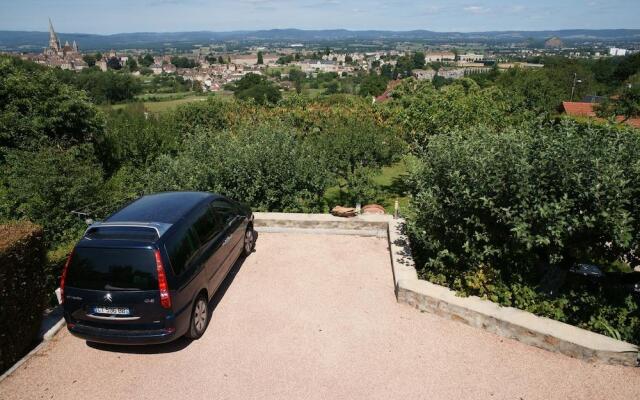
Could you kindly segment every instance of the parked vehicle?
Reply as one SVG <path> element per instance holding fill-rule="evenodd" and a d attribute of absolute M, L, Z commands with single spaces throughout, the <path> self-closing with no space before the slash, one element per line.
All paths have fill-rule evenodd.
<path fill-rule="evenodd" d="M 184 335 L 195 340 L 204 333 L 210 317 L 208 303 L 238 258 L 250 255 L 254 246 L 253 215 L 247 207 L 220 195 L 198 192 L 171 192 L 145 196 L 131 203 L 102 222 L 92 223 L 69 257 L 62 275 L 60 287 L 65 319 L 69 330 L 74 335 L 89 341 L 116 344 L 143 344 L 168 342 Z"/>

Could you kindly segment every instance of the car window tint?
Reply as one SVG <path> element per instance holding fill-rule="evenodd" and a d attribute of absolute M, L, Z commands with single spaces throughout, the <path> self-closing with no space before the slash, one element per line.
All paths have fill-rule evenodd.
<path fill-rule="evenodd" d="M 230 203 L 224 200 L 216 200 L 211 203 L 211 207 L 215 214 L 218 215 L 225 224 L 237 216 L 237 211 L 235 207 Z"/>
<path fill-rule="evenodd" d="M 75 251 L 67 273 L 66 284 L 71 287 L 94 290 L 154 290 L 158 288 L 155 259 L 153 251 L 148 249 L 97 248 L 88 248 L 78 247 Z"/>
<path fill-rule="evenodd" d="M 204 207 L 199 215 L 195 218 L 194 228 L 201 244 L 205 244 L 218 235 L 223 228 L 223 221 L 210 207 Z"/>
<path fill-rule="evenodd" d="M 177 275 L 181 274 L 199 247 L 199 242 L 196 234 L 193 228 L 186 226 L 176 231 L 167 241 L 165 246 L 167 250 L 173 271 Z"/>

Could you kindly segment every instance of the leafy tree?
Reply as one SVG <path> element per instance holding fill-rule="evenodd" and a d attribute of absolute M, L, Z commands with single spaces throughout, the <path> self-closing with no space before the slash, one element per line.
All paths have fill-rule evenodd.
<path fill-rule="evenodd" d="M 138 60 L 141 66 L 147 67 L 151 66 L 154 62 L 154 59 L 152 55 L 150 54 L 146 54 Z"/>
<path fill-rule="evenodd" d="M 394 74 L 393 67 L 392 68 L 391 64 L 383 64 L 381 68 L 381 75 L 385 77 L 390 80 L 393 79 Z"/>
<path fill-rule="evenodd" d="M 454 83 L 439 90 L 435 88 L 431 82 L 425 81 L 418 81 L 414 77 L 406 80 L 394 90 L 393 97 L 400 106 L 398 113 L 393 116 L 392 121 L 402 127 L 407 141 L 417 149 L 424 149 L 433 136 L 483 126 L 495 131 L 499 131 L 510 125 L 517 116 L 511 116 L 510 101 L 499 89 L 492 87 L 483 90 L 473 81 L 467 78 L 455 81 Z"/>
<path fill-rule="evenodd" d="M 353 61 L 353 59 L 351 55 L 346 55 L 345 58 L 345 63 L 352 63 Z"/>
<path fill-rule="evenodd" d="M 225 61 L 222 56 L 218 56 L 218 63 L 221 64 L 225 64 Z"/>
<path fill-rule="evenodd" d="M 195 68 L 197 65 L 196 61 L 186 57 L 185 57 L 176 56 L 171 58 L 171 64 L 172 64 L 178 68 Z"/>
<path fill-rule="evenodd" d="M 631 84 L 630 82 L 614 100 L 608 99 L 598 107 L 597 106 L 596 112 L 599 116 L 607 118 L 621 116 L 622 118 L 620 122 L 623 123 L 631 118 L 640 117 L 640 84 Z"/>
<path fill-rule="evenodd" d="M 110 70 L 105 72 L 90 69 L 77 73 L 70 71 L 63 71 L 59 72 L 59 77 L 64 81 L 80 89 L 84 89 L 96 103 L 114 103 L 133 99 L 135 95 L 141 92 L 141 86 L 139 80 L 127 73 L 115 72 Z"/>
<path fill-rule="evenodd" d="M 276 60 L 277 64 L 284 65 L 288 64 L 294 61 L 294 56 L 290 54 L 288 55 L 279 57 L 277 61 Z"/>
<path fill-rule="evenodd" d="M 249 73 L 233 84 L 231 88 L 236 98 L 241 99 L 252 99 L 259 104 L 275 104 L 280 100 L 281 94 L 278 88 L 271 82 L 267 80 L 264 76 L 252 73 Z"/>
<path fill-rule="evenodd" d="M 99 199 L 103 180 L 100 166 L 93 157 L 90 145 L 81 145 L 63 149 L 47 145 L 35 151 L 12 150 L 7 153 L 3 171 L 3 176 L 0 180 L 0 203 L 5 209 L 4 218 L 19 219 L 26 219 L 44 226 L 47 239 L 51 242 L 61 242 L 74 239 L 86 226 L 83 220 L 71 212 L 83 210 Z"/>
<path fill-rule="evenodd" d="M 95 150 L 106 174 L 110 176 L 126 165 L 139 169 L 144 168 L 162 154 L 171 154 L 177 150 L 181 138 L 177 134 L 176 117 L 168 113 L 147 115 L 146 114 L 142 103 L 133 103 L 121 109 L 112 111 L 107 114 L 105 130 L 95 137 Z"/>
<path fill-rule="evenodd" d="M 289 72 L 289 78 L 294 84 L 297 93 L 300 94 L 302 91 L 303 86 L 303 82 L 306 78 L 306 73 L 305 73 L 301 70 L 296 68 L 292 68 Z"/>
<path fill-rule="evenodd" d="M 360 84 L 359 93 L 362 96 L 378 96 L 382 94 L 386 89 L 388 81 L 386 77 L 372 73 L 364 78 Z"/>
<path fill-rule="evenodd" d="M 0 164 L 1 164 L 3 148 L 32 148 L 42 143 L 53 143 L 65 147 L 78 143 L 90 142 L 92 137 L 102 129 L 103 120 L 99 112 L 90 102 L 84 93 L 60 82 L 54 70 L 43 68 L 34 63 L 26 62 L 14 57 L 0 56 L 0 129 Z"/>
<path fill-rule="evenodd" d="M 111 57 L 107 62 L 107 66 L 109 69 L 116 70 L 120 70 L 122 67 L 120 60 L 116 57 Z"/>
<path fill-rule="evenodd" d="M 413 61 L 413 69 L 424 69 L 426 60 L 425 58 L 425 54 L 422 52 L 415 52 L 413 56 L 412 63 Z"/>
<path fill-rule="evenodd" d="M 339 92 L 339 86 L 337 81 L 331 81 L 326 87 L 324 94 L 328 95 L 333 94 L 335 94 Z"/>
<path fill-rule="evenodd" d="M 558 82 L 553 80 L 544 70 L 526 70 L 518 68 L 513 68 L 501 74 L 496 81 L 497 86 L 510 98 L 511 107 L 515 110 L 529 110 L 535 113 L 545 112 L 550 113 L 555 112 L 563 100 L 569 99 L 571 87 L 569 83 L 567 95 L 567 89 L 560 86 Z"/>
<path fill-rule="evenodd" d="M 97 59 L 96 61 L 96 56 L 92 54 L 85 54 L 83 57 L 83 59 L 87 64 L 90 68 L 91 67 L 95 66 Z"/>
<path fill-rule="evenodd" d="M 126 64 L 128 70 L 132 72 L 138 71 L 138 64 L 134 58 L 129 58 Z"/>
<path fill-rule="evenodd" d="M 412 76 L 412 71 L 414 68 L 414 62 L 413 57 L 408 55 L 404 55 L 406 56 L 399 57 L 396 64 L 393 74 L 393 79 L 397 79 L 399 77 L 404 78 Z"/>
<path fill-rule="evenodd" d="M 258 65 L 262 65 L 264 64 L 263 53 L 262 51 L 258 51 L 257 56 L 257 63 Z"/>

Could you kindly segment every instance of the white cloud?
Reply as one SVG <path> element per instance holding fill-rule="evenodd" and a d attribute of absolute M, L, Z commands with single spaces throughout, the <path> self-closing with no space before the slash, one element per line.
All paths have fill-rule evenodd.
<path fill-rule="evenodd" d="M 486 7 L 475 5 L 469 5 L 471 6 L 466 6 L 462 9 L 466 12 L 474 14 L 481 14 L 486 13 L 491 10 L 490 9 Z"/>

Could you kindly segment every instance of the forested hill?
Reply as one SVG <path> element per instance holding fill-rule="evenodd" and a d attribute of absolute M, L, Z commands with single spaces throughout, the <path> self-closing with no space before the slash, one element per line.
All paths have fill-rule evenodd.
<path fill-rule="evenodd" d="M 137 48 L 185 47 L 195 44 L 206 44 L 212 41 L 236 40 L 240 41 L 289 42 L 305 42 L 363 40 L 410 40 L 439 42 L 455 40 L 494 43 L 533 40 L 542 40 L 552 37 L 559 37 L 568 44 L 590 40 L 623 42 L 640 40 L 640 29 L 623 29 L 589 30 L 580 29 L 549 31 L 501 31 L 460 33 L 456 32 L 436 32 L 425 30 L 401 31 L 385 31 L 377 30 L 355 31 L 341 29 L 329 30 L 272 29 L 274 30 L 215 32 L 209 31 L 179 32 L 153 32 L 121 33 L 109 35 L 100 35 L 81 33 L 59 33 L 60 40 L 76 40 L 86 50 Z M 48 43 L 48 32 L 20 31 L 0 31 L 0 50 L 9 51 L 21 50 L 30 51 L 39 50 Z"/>

